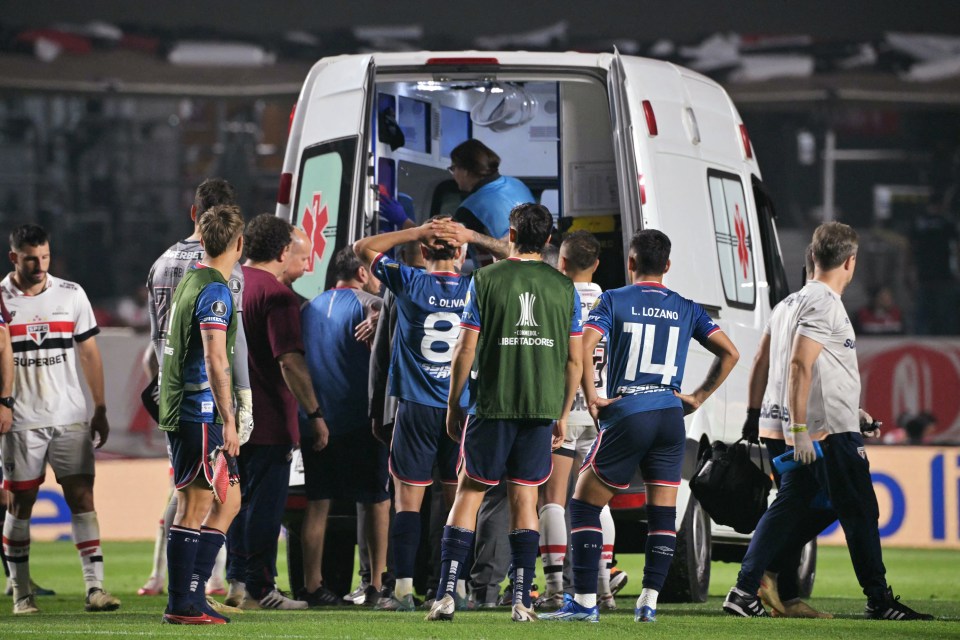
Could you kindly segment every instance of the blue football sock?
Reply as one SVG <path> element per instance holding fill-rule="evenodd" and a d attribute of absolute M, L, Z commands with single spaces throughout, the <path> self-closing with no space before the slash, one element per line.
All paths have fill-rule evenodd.
<path fill-rule="evenodd" d="M 225 541 L 225 534 L 214 528 L 202 526 L 199 539 L 191 584 L 192 601 L 199 607 L 205 603 L 205 592 L 206 584 L 210 577 L 218 554 Z"/>
<path fill-rule="evenodd" d="M 665 582 L 673 558 L 676 545 L 676 507 L 670 507 L 647 505 L 648 533 L 645 550 L 645 559 L 644 574 L 642 585 L 646 588 L 661 591 Z"/>
<path fill-rule="evenodd" d="M 524 529 L 517 529 L 509 533 L 509 541 L 511 549 L 511 557 L 514 570 L 514 591 L 513 596 L 515 604 L 519 599 L 524 606 L 529 608 L 531 604 L 530 590 L 534 578 L 536 562 L 539 546 L 539 531 Z"/>
<path fill-rule="evenodd" d="M 191 601 L 191 583 L 194 572 L 194 567 L 199 545 L 200 534 L 198 530 L 173 525 L 169 528 L 167 547 L 168 599 L 168 609 L 175 612 L 184 611 L 189 608 Z"/>
<path fill-rule="evenodd" d="M 440 581 L 437 590 L 436 598 L 439 600 L 448 594 L 454 594 L 456 590 L 456 584 L 464 564 L 472 549 L 475 532 L 447 524 L 444 528 L 442 540 Z"/>
<path fill-rule="evenodd" d="M 392 522 L 391 535 L 391 543 L 393 548 L 394 568 L 397 578 L 412 578 L 414 574 L 414 568 L 421 535 L 421 517 L 419 511 L 402 511 L 396 513 Z"/>
<path fill-rule="evenodd" d="M 602 554 L 603 538 L 600 518 L 601 506 L 597 506 L 575 499 L 571 499 L 568 510 L 570 515 L 571 531 L 570 538 L 571 542 L 573 578 L 575 594 L 596 594 L 599 571 L 599 562 Z"/>

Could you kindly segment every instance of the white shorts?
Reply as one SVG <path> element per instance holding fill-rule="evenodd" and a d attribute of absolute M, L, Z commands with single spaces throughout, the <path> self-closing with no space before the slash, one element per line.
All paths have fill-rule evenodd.
<path fill-rule="evenodd" d="M 25 491 L 39 487 L 44 481 L 47 461 L 52 468 L 58 481 L 62 478 L 77 475 L 95 475 L 94 450 L 88 424 L 79 423 L 65 426 L 45 427 L 5 433 L 0 440 L 3 469 L 3 488 L 10 491 Z"/>
<path fill-rule="evenodd" d="M 591 423 L 588 425 L 567 425 L 567 432 L 564 441 L 559 449 L 553 453 L 560 455 L 565 455 L 572 458 L 577 457 L 584 459 L 595 441 L 598 433 L 595 425 Z"/>

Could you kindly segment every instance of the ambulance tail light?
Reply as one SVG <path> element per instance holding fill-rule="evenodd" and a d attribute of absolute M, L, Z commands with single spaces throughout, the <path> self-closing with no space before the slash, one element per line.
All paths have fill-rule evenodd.
<path fill-rule="evenodd" d="M 742 142 L 745 158 L 749 160 L 753 158 L 752 147 L 750 139 L 745 125 L 740 123 L 739 128 L 740 137 Z"/>
<path fill-rule="evenodd" d="M 283 205 L 290 205 L 290 197 L 292 185 L 292 173 L 288 172 L 281 173 L 277 195 L 277 203 Z"/>
<path fill-rule="evenodd" d="M 658 134 L 658 128 L 655 114 L 651 102 L 647 100 L 642 101 L 642 106 L 649 134 L 650 137 L 656 137 Z"/>
<path fill-rule="evenodd" d="M 431 66 L 483 66 L 500 65 L 499 60 L 494 57 L 434 57 L 427 60 L 426 65 Z"/>

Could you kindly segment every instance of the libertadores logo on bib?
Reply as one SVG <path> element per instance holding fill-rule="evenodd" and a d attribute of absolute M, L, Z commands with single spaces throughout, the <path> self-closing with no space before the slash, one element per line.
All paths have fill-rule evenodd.
<path fill-rule="evenodd" d="M 49 333 L 49 324 L 32 324 L 27 326 L 27 336 L 38 345 L 41 344 Z"/>
<path fill-rule="evenodd" d="M 534 316 L 534 304 L 537 296 L 529 292 L 526 292 L 519 295 L 521 310 L 520 317 L 515 326 L 534 327 L 538 326 Z"/>

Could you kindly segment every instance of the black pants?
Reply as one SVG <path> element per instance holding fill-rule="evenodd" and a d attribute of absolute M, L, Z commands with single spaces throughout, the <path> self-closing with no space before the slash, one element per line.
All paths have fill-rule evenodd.
<path fill-rule="evenodd" d="M 241 508 L 228 532 L 228 551 L 230 559 L 227 577 L 245 582 L 247 590 L 254 598 L 260 599 L 275 586 L 278 541 L 288 490 L 290 472 L 289 445 L 258 445 L 247 443 L 241 447 L 238 459 L 242 497 Z"/>
<path fill-rule="evenodd" d="M 777 497 L 760 521 L 749 546 L 738 577 L 737 587 L 748 593 L 757 593 L 764 570 L 771 566 L 782 550 L 800 548 L 839 517 L 857 578 L 867 598 L 880 599 L 887 589 L 878 527 L 879 509 L 871 478 L 862 438 L 859 432 L 829 435 L 821 444 L 824 454 L 822 459 L 784 474 Z M 827 491 L 832 508 L 818 508 L 818 494 Z"/>

